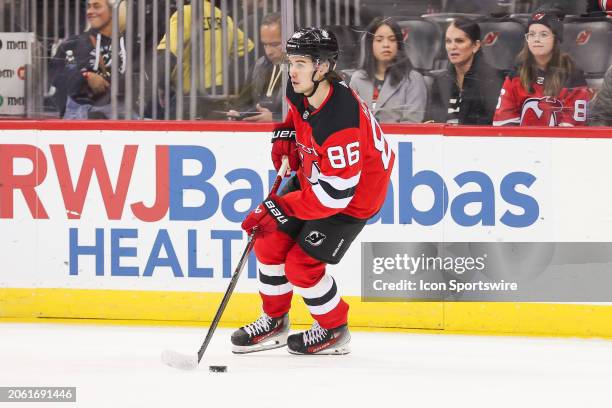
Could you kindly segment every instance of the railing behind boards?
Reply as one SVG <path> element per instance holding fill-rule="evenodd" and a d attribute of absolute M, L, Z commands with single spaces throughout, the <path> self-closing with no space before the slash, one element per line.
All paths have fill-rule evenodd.
<path fill-rule="evenodd" d="M 166 0 L 108 0 L 112 7 L 112 61 L 125 60 L 123 64 L 111 64 L 111 78 L 123 78 L 111 82 L 111 118 L 116 119 L 200 119 L 206 110 L 236 94 L 245 81 L 256 60 L 263 55 L 259 30 L 263 17 L 272 12 L 279 12 L 288 7 L 288 3 L 280 0 L 218 0 L 214 1 Z M 35 33 L 25 97 L 27 107 L 22 115 L 30 118 L 57 117 L 57 110 L 51 102 L 57 90 L 52 85 L 48 65 L 61 43 L 72 36 L 79 35 L 89 28 L 86 0 L 0 0 L 0 32 Z M 293 26 L 360 24 L 361 0 L 297 0 L 291 3 Z M 164 37 L 181 46 L 159 47 Z M 190 74 L 179 75 L 184 70 Z"/>

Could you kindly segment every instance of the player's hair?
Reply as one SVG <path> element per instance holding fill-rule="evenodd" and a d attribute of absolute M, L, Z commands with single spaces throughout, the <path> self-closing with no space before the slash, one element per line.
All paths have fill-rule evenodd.
<path fill-rule="evenodd" d="M 559 39 L 555 37 L 552 53 L 552 57 L 548 64 L 547 69 L 546 78 L 544 84 L 544 96 L 558 96 L 562 89 L 566 81 L 571 75 L 575 69 L 575 65 L 570 56 L 561 51 Z M 537 78 L 537 66 L 534 57 L 530 51 L 526 42 L 517 57 L 518 71 L 521 83 L 524 89 L 528 92 L 533 92 L 533 84 Z"/>
<path fill-rule="evenodd" d="M 331 82 L 334 81 L 336 81 L 341 82 L 339 81 L 344 81 L 344 79 L 339 73 L 334 70 L 330 70 L 327 74 L 326 79 Z"/>
<path fill-rule="evenodd" d="M 378 28 L 384 25 L 389 26 L 394 34 L 397 44 L 397 53 L 387 71 L 390 77 L 390 83 L 394 86 L 398 85 L 404 77 L 407 77 L 412 70 L 413 66 L 407 55 L 405 45 L 403 41 L 403 36 L 402 31 L 398 24 L 391 18 L 379 17 L 375 17 L 366 28 L 364 44 L 364 57 L 361 68 L 366 74 L 370 80 L 374 80 L 375 76 L 377 62 L 373 54 L 373 45 L 374 35 Z"/>

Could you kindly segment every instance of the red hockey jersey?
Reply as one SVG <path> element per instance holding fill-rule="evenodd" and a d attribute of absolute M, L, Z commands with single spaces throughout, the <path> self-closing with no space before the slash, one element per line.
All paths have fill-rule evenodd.
<path fill-rule="evenodd" d="M 513 73 L 507 77 L 502 88 L 493 122 L 494 126 L 514 125 L 529 126 L 557 126 L 562 123 L 573 125 L 586 125 L 587 103 L 592 95 L 581 72 L 577 71 L 567 79 L 565 84 L 558 96 L 554 97 L 544 95 L 545 72 L 539 71 L 537 75 L 537 81 L 532 85 L 533 89 L 532 94 L 524 89 L 517 73 Z"/>
<path fill-rule="evenodd" d="M 307 98 L 294 92 L 291 83 L 287 83 L 287 97 L 289 104 L 289 110 L 285 122 L 280 126 L 295 129 L 301 164 L 298 173 L 301 189 L 285 195 L 282 198 L 289 215 L 305 220 L 325 218 L 340 213 L 361 219 L 371 218 L 381 208 L 386 196 L 388 184 L 396 156 L 386 141 L 380 126 L 367 107 L 344 82 L 333 81 L 328 95 L 320 107 L 316 110 L 309 106 Z"/>

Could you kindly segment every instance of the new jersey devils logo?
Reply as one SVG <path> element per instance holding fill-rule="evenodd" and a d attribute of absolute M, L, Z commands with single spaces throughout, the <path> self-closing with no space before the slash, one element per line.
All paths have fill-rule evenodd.
<path fill-rule="evenodd" d="M 582 30 L 577 36 L 576 40 L 576 44 L 580 46 L 587 44 L 591 36 L 592 32 L 591 30 Z"/>
<path fill-rule="evenodd" d="M 482 43 L 485 46 L 493 46 L 497 41 L 501 33 L 497 32 L 488 32 L 484 37 Z"/>
<path fill-rule="evenodd" d="M 316 247 L 321 245 L 323 241 L 326 237 L 327 236 L 320 232 L 319 231 L 313 230 L 306 236 L 305 241 L 307 242 L 311 245 Z"/>
<path fill-rule="evenodd" d="M 313 147 L 308 147 L 296 141 L 299 151 L 299 155 L 302 163 L 302 168 L 304 176 L 306 177 L 311 184 L 316 184 L 318 181 L 320 170 L 317 159 L 319 158 L 316 152 Z"/>
<path fill-rule="evenodd" d="M 557 126 L 559 123 L 559 118 L 556 116 L 563 111 L 563 103 L 559 100 L 553 97 L 544 97 L 542 98 L 531 98 L 526 100 L 523 105 L 521 116 L 521 124 L 547 126 Z"/>

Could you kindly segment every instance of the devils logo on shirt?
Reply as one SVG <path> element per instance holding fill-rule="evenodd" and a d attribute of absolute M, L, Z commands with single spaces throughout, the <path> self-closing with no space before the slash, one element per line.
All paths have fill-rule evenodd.
<path fill-rule="evenodd" d="M 599 6 L 602 11 L 606 12 L 606 13 L 609 18 L 612 18 L 612 1 L 608 0 L 598 0 Z"/>
<path fill-rule="evenodd" d="M 314 148 L 305 146 L 306 145 L 296 142 L 299 150 L 299 154 L 302 164 L 302 170 L 304 175 L 312 185 L 313 184 L 317 183 L 320 172 L 320 170 L 317 159 L 319 158 Z"/>
<path fill-rule="evenodd" d="M 552 97 L 543 97 L 541 98 L 528 98 L 523 104 L 521 115 L 521 125 L 558 126 L 560 118 L 558 116 L 562 111 L 564 107 L 562 102 L 556 98 Z"/>

